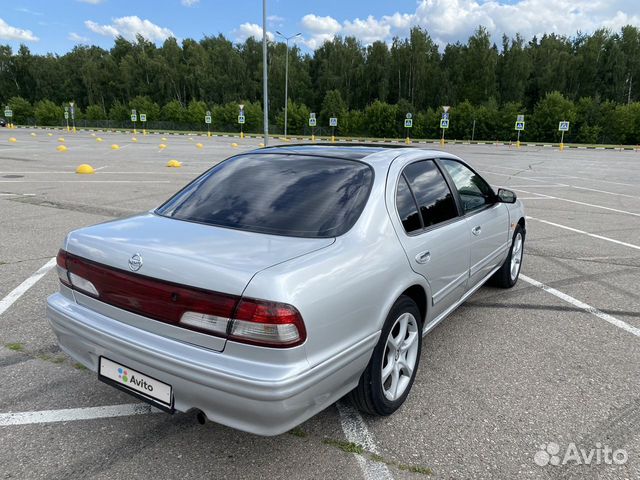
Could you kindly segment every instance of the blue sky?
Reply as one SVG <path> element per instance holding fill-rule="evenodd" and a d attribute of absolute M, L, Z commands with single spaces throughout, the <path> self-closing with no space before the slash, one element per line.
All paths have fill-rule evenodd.
<path fill-rule="evenodd" d="M 268 0 L 268 27 L 271 36 L 276 30 L 291 34 L 300 32 L 304 35 L 298 40 L 303 49 L 313 49 L 337 35 L 354 35 L 365 44 L 378 40 L 389 41 L 395 36 L 405 36 L 413 25 L 424 27 L 439 44 L 465 40 L 479 24 L 486 26 L 498 42 L 504 32 L 511 36 L 520 31 L 526 39 L 549 31 L 573 36 L 577 31 L 590 32 L 602 26 L 616 30 L 626 24 L 640 25 L 640 3 L 636 0 L 610 0 L 597 2 L 593 0 L 397 0 L 393 2 L 376 0 L 324 0 L 320 1 Z M 95 44 L 109 49 L 117 33 L 131 39 L 138 33 L 160 44 L 170 34 L 180 39 L 222 34 L 237 42 L 251 35 L 261 38 L 262 0 L 23 0 L 15 1 L 3 0 L 4 5 L 0 12 L 0 43 L 7 43 L 16 48 L 21 43 L 27 44 L 32 51 L 38 53 L 52 52 L 62 54 L 77 44 Z"/>

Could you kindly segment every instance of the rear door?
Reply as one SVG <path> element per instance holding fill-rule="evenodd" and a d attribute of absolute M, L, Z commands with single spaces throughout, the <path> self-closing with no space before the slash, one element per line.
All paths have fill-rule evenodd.
<path fill-rule="evenodd" d="M 468 166 L 454 159 L 441 159 L 437 161 L 450 177 L 458 193 L 466 224 L 471 237 L 469 289 L 482 280 L 496 267 L 502 264 L 506 257 L 510 242 L 509 214 L 506 205 L 497 201 L 495 194 L 487 182 Z"/>
<path fill-rule="evenodd" d="M 399 174 L 393 186 L 395 218 L 398 222 L 398 236 L 406 253 L 412 269 L 426 278 L 431 289 L 431 303 L 428 314 L 429 321 L 434 319 L 459 300 L 466 290 L 469 264 L 469 248 L 470 234 L 465 221 L 460 215 L 453 195 L 438 165 L 432 160 L 420 160 L 406 165 Z"/>

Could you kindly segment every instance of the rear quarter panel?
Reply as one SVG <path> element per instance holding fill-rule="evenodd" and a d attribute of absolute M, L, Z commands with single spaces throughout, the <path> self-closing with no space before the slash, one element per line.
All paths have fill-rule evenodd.
<path fill-rule="evenodd" d="M 298 308 L 304 320 L 307 331 L 306 352 L 310 366 L 318 364 L 364 339 L 379 332 L 393 303 L 407 287 L 417 284 L 422 285 L 430 299 L 430 294 L 425 279 L 411 269 L 390 221 L 385 205 L 385 190 L 386 170 L 377 173 L 369 200 L 360 218 L 351 230 L 344 235 L 337 238 L 333 245 L 261 271 L 252 279 L 244 292 L 245 296 L 267 299 L 289 303 Z"/>

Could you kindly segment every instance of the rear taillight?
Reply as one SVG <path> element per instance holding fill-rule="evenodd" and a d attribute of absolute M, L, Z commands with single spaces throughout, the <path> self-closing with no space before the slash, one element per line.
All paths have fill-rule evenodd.
<path fill-rule="evenodd" d="M 68 276 L 67 263 L 67 253 L 64 249 L 60 249 L 57 255 L 56 259 L 57 267 L 57 271 L 60 282 L 69 287 L 71 287 L 71 283 Z"/>
<path fill-rule="evenodd" d="M 288 304 L 243 298 L 236 309 L 229 338 L 242 342 L 265 346 L 278 347 L 289 347 L 298 345 L 304 342 L 306 338 L 306 332 L 302 317 L 296 308 Z"/>
<path fill-rule="evenodd" d="M 159 321 L 199 332 L 231 339 L 238 342 L 269 347 L 292 347 L 302 344 L 306 339 L 306 331 L 302 317 L 296 308 L 288 304 L 245 298 L 177 284 L 135 274 L 96 263 L 60 250 L 57 257 L 58 273 L 61 282 L 65 285 L 113 306 Z"/>

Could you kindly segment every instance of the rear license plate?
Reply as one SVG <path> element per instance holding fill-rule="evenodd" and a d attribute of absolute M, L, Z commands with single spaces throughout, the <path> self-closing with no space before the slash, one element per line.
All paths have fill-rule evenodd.
<path fill-rule="evenodd" d="M 107 383 L 130 393 L 144 400 L 161 407 L 165 410 L 172 410 L 172 386 L 167 384 L 142 373 L 103 357 L 99 358 L 99 379 Z"/>

